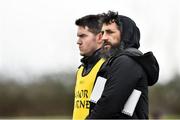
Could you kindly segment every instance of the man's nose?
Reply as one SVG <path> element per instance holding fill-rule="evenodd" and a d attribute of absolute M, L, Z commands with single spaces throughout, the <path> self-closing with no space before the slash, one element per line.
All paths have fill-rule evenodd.
<path fill-rule="evenodd" d="M 77 41 L 78 46 L 79 45 L 83 43 L 82 42 L 79 38 Z"/>
<path fill-rule="evenodd" d="M 103 34 L 102 39 L 104 41 L 108 41 L 109 38 L 107 34 Z"/>

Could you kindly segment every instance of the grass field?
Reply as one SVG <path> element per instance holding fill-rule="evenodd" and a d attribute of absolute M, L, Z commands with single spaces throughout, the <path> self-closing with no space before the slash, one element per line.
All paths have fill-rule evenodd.
<path fill-rule="evenodd" d="M 148 117 L 151 119 L 180 119 L 180 115 L 176 115 L 170 114 L 169 115 L 165 114 L 167 115 L 162 115 L 158 117 L 155 118 L 151 116 Z"/>
<path fill-rule="evenodd" d="M 166 115 L 162 116 L 161 120 L 162 119 L 180 119 L 180 115 Z"/>
<path fill-rule="evenodd" d="M 8 119 L 16 119 L 20 120 L 18 119 L 23 120 L 28 120 L 26 119 L 31 120 L 45 120 L 43 119 L 50 120 L 61 119 L 65 120 L 66 119 L 72 119 L 72 117 L 70 116 L 27 116 L 29 117 L 24 116 L 22 117 L 3 117 L 1 118 L 0 116 L 0 120 L 1 120 L 5 119 L 3 120 Z"/>
<path fill-rule="evenodd" d="M 15 119 L 28 120 L 26 119 L 31 120 L 45 120 L 43 119 L 49 120 L 53 120 L 57 119 L 68 120 L 72 119 L 72 116 L 27 116 L 29 117 L 23 116 L 25 117 L 6 117 L 0 118 L 0 120 L 1 120 L 5 119 L 3 120 L 7 119 Z M 159 118 L 157 119 L 180 119 L 180 115 L 163 115 Z M 150 119 L 153 119 L 155 118 L 152 118 L 150 115 Z"/>

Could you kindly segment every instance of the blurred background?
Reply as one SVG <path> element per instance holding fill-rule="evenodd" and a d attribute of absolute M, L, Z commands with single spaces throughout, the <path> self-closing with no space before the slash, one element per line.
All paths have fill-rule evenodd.
<path fill-rule="evenodd" d="M 95 14 L 109 11 L 110 10 L 116 11 L 120 14 L 128 16 L 135 21 L 141 32 L 141 45 L 140 50 L 144 52 L 153 51 L 160 65 L 160 74 L 158 84 L 149 88 L 150 118 L 180 118 L 180 94 L 178 93 L 180 90 L 180 46 L 180 15 L 179 0 L 107 0 L 103 1 L 91 0 L 86 1 L 84 0 L 22 0 L 0 0 L 0 118 L 71 118 L 73 105 L 73 95 L 75 80 L 75 74 L 80 62 L 81 57 L 76 43 L 77 39 L 76 32 L 77 32 L 77 28 L 74 23 L 76 19 L 88 14 Z"/>

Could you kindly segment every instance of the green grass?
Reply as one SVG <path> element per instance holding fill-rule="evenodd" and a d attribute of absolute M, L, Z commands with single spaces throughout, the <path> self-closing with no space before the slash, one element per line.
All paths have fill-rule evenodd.
<path fill-rule="evenodd" d="M 16 119 L 27 120 L 25 119 L 32 120 L 30 119 L 35 120 L 43 120 L 44 119 L 49 120 L 53 119 L 51 120 L 58 119 L 64 119 L 62 120 L 68 119 L 72 119 L 72 117 L 70 116 L 22 116 L 20 117 L 6 117 L 0 118 L 0 120 L 3 119 Z"/>
<path fill-rule="evenodd" d="M 163 119 L 180 119 L 180 115 L 164 115 L 160 118 Z"/>

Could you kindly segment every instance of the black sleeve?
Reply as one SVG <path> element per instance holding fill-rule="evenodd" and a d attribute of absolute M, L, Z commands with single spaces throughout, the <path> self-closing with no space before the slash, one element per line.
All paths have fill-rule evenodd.
<path fill-rule="evenodd" d="M 132 92 L 135 87 L 137 82 L 140 77 L 140 73 L 141 69 L 139 65 L 133 60 L 130 57 L 123 55 L 114 60 L 109 68 L 108 76 L 106 84 L 103 92 L 101 97 L 91 112 L 88 117 L 88 119 L 103 118 L 116 118 L 120 115 L 126 101 Z"/>

